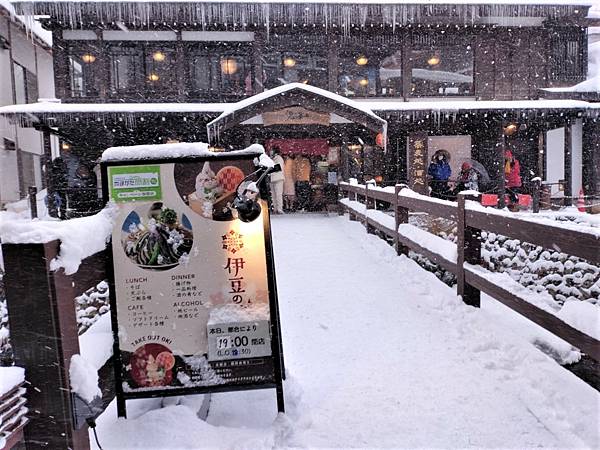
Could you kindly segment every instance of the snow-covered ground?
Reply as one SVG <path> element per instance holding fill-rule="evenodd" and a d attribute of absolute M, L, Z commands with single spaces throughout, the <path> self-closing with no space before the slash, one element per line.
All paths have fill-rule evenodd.
<path fill-rule="evenodd" d="M 535 348 L 531 341 L 540 339 L 558 348 L 569 349 L 523 319 L 515 320 L 509 310 L 484 297 L 481 310 L 467 307 L 458 300 L 454 291 L 406 257 L 397 257 L 393 249 L 375 236 L 366 235 L 363 227 L 342 217 L 293 215 L 273 218 L 273 229 L 287 374 L 285 385 L 287 415 L 277 417 L 274 390 L 213 394 L 207 422 L 197 419 L 194 409 L 182 404 L 160 408 L 161 399 L 128 401 L 129 420 L 117 419 L 114 403 L 98 420 L 98 436 L 105 449 L 143 448 L 148 449 L 212 448 L 252 449 L 297 447 L 310 448 L 395 448 L 436 447 L 440 448 L 489 447 L 518 448 L 546 447 L 559 448 L 600 448 L 600 394 Z M 197 406 L 197 400 L 189 398 L 181 402 Z"/>

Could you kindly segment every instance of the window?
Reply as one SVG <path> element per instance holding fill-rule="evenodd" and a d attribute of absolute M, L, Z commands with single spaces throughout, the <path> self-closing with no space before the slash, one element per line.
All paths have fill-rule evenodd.
<path fill-rule="evenodd" d="M 16 63 L 13 63 L 14 71 L 14 76 L 15 92 L 16 98 L 15 100 L 17 104 L 27 103 L 26 86 L 26 71 L 24 67 Z"/>
<path fill-rule="evenodd" d="M 411 70 L 411 76 L 410 95 L 417 96 L 466 96 L 473 95 L 473 50 L 469 44 L 454 44 L 446 45 L 442 42 L 426 48 L 418 46 L 413 47 L 409 53 L 409 62 Z"/>
<path fill-rule="evenodd" d="M 9 151 L 16 151 L 16 147 L 15 142 L 6 138 L 3 139 L 3 144 L 4 150 Z"/>
<path fill-rule="evenodd" d="M 38 96 L 37 77 L 32 73 L 26 70 L 24 67 L 17 63 L 13 63 L 16 101 L 17 104 L 34 103 L 38 101 Z"/>
<path fill-rule="evenodd" d="M 328 75 L 327 42 L 323 37 L 317 36 L 278 35 L 273 37 L 270 48 L 266 49 L 263 59 L 263 76 L 265 90 L 285 84 L 295 82 L 308 84 L 326 89 L 328 88 Z"/>
<path fill-rule="evenodd" d="M 190 96 L 219 99 L 224 98 L 236 98 L 252 94 L 252 76 L 250 48 L 242 46 L 209 46 L 201 44 L 189 47 L 188 68 L 188 81 Z"/>
<path fill-rule="evenodd" d="M 338 60 L 338 93 L 349 97 L 390 96 L 402 96 L 402 52 L 400 48 L 400 44 L 393 41 L 379 42 L 372 41 L 366 44 L 356 41 L 348 41 L 341 50 Z"/>
<path fill-rule="evenodd" d="M 145 54 L 145 71 L 144 71 L 146 90 L 149 94 L 162 95 L 177 94 L 177 70 L 175 60 L 175 51 L 171 48 L 165 48 L 165 46 L 155 47 L 146 46 L 144 50 Z"/>
<path fill-rule="evenodd" d="M 99 67 L 101 55 L 97 48 L 86 44 L 82 46 L 73 46 L 69 48 L 69 78 L 71 94 L 72 97 L 91 97 L 98 96 L 99 71 Z"/>
<path fill-rule="evenodd" d="M 140 91 L 141 80 L 144 74 L 143 57 L 143 48 L 138 46 L 130 47 L 115 46 L 110 48 L 110 86 L 112 94 L 116 94 L 143 95 Z"/>
<path fill-rule="evenodd" d="M 585 69 L 584 49 L 585 45 L 584 40 L 586 35 L 579 30 L 564 27 L 555 29 L 550 35 L 549 46 L 548 73 L 550 81 L 569 82 L 573 83 L 585 80 L 586 76 Z"/>

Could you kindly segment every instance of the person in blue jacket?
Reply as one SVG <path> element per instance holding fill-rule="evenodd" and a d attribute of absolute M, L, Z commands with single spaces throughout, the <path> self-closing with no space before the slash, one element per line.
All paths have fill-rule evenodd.
<path fill-rule="evenodd" d="M 429 185 L 431 188 L 431 196 L 437 198 L 448 199 L 452 196 L 448 184 L 449 179 L 451 175 L 451 169 L 449 164 L 450 156 L 446 150 L 439 149 L 441 150 L 436 151 L 432 158 L 431 162 L 428 168 L 429 181 Z"/>

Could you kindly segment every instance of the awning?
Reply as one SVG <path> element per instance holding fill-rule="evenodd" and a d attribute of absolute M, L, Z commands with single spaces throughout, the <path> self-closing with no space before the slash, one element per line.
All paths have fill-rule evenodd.
<path fill-rule="evenodd" d="M 248 120 L 262 114 L 279 111 L 292 107 L 301 107 L 308 110 L 321 113 L 334 114 L 350 121 L 361 125 L 375 133 L 387 134 L 387 122 L 374 113 L 369 107 L 350 99 L 316 87 L 299 83 L 290 83 L 255 95 L 232 105 L 218 117 L 214 120 L 207 124 L 209 142 L 217 141 L 221 133 L 239 125 Z"/>

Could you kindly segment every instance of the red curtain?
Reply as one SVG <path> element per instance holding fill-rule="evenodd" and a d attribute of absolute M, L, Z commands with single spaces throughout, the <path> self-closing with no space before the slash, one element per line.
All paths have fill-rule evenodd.
<path fill-rule="evenodd" d="M 292 154 L 298 155 L 299 154 L 303 154 L 311 156 L 315 155 L 316 156 L 327 155 L 329 151 L 329 147 L 326 139 L 268 139 L 265 143 L 266 150 L 269 151 L 274 147 L 279 147 L 283 155 Z"/>

